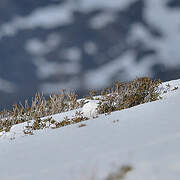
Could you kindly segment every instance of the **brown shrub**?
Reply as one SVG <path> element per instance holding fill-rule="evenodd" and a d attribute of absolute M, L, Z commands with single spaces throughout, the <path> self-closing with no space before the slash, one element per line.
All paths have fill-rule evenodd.
<path fill-rule="evenodd" d="M 148 102 L 154 101 L 158 100 L 159 95 L 156 91 L 156 88 L 160 85 L 161 81 L 159 80 L 152 80 L 147 77 L 143 77 L 145 78 L 138 78 L 135 80 L 128 83 L 123 83 L 119 82 L 115 83 L 112 89 L 106 93 L 103 92 L 104 96 L 102 96 L 102 98 L 99 104 L 98 111 L 100 114 L 107 113 L 112 113 L 110 112 L 128 108 L 141 104 Z"/>
<path fill-rule="evenodd" d="M 84 117 L 80 112 L 76 112 L 75 117 L 71 118 L 65 117 L 63 121 L 59 122 L 56 121 L 51 118 L 49 118 L 42 120 L 41 117 L 49 116 L 58 113 L 64 112 L 82 107 L 84 104 L 86 99 L 83 99 L 80 101 L 77 100 L 77 95 L 73 92 L 68 93 L 64 90 L 59 94 L 54 94 L 50 95 L 48 99 L 44 99 L 46 98 L 38 92 L 33 99 L 30 106 L 27 100 L 25 101 L 24 106 L 20 103 L 18 104 L 14 104 L 11 111 L 3 110 L 0 114 L 0 132 L 4 131 L 6 132 L 10 131 L 11 127 L 16 124 L 27 122 L 26 128 L 24 132 L 26 134 L 32 134 L 32 131 L 41 129 L 46 128 L 57 128 L 88 120 L 88 118 Z M 125 83 L 118 82 L 114 84 L 114 86 L 101 91 L 101 96 L 95 98 L 99 100 L 98 113 L 101 114 L 106 113 L 108 114 L 114 111 L 120 110 L 128 108 L 144 103 L 153 101 L 158 100 L 159 94 L 155 91 L 161 82 L 160 80 L 152 80 L 146 76 L 142 78 L 137 78 L 136 80 Z M 95 99 L 94 95 L 96 95 L 96 91 L 90 91 L 90 96 L 88 96 L 88 99 Z M 34 120 L 33 124 L 29 124 L 29 120 Z"/>

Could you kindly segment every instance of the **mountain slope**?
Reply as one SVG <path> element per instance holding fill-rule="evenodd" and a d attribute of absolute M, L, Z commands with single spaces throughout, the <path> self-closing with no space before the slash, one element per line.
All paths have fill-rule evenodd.
<path fill-rule="evenodd" d="M 91 119 L 85 122 L 86 126 L 79 128 L 79 124 L 68 126 L 54 130 L 48 130 L 36 131 L 34 136 L 21 137 L 17 135 L 14 140 L 10 140 L 5 136 L 0 138 L 0 157 L 1 161 L 0 165 L 1 175 L 1 179 L 12 180 L 51 179 L 60 179 L 67 180 L 72 179 L 76 180 L 83 179 L 89 179 L 94 174 L 98 180 L 104 179 L 111 172 L 123 165 L 128 164 L 133 167 L 132 171 L 128 173 L 126 179 L 130 180 L 139 179 L 155 180 L 162 179 L 167 180 L 171 179 L 178 180 L 180 176 L 180 163 L 179 159 L 180 153 L 180 148 L 179 144 L 180 136 L 179 106 L 180 100 L 180 89 L 172 90 L 176 87 L 180 87 L 180 80 L 164 83 L 159 89 L 163 98 L 164 99 L 157 101 L 136 106 L 132 108 L 114 112 L 109 115 L 100 115 L 95 119 Z M 70 116 L 75 112 L 66 112 L 66 114 L 58 114 L 53 117 L 60 120 L 66 115 Z M 19 131 L 17 127 L 16 132 Z"/>

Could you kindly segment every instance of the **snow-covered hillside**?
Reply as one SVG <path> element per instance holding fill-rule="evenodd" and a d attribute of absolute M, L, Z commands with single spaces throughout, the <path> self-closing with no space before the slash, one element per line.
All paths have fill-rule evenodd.
<path fill-rule="evenodd" d="M 61 179 L 66 180 L 90 180 L 94 178 L 96 180 L 105 180 L 108 174 L 114 171 L 123 165 L 129 165 L 133 168 L 124 179 L 131 180 L 161 180 L 159 179 L 168 180 L 178 180 L 180 176 L 180 147 L 179 143 L 180 139 L 180 125 L 179 116 L 180 94 L 180 80 L 163 83 L 158 89 L 161 93 L 162 99 L 157 101 L 136 106 L 132 108 L 114 112 L 109 115 L 101 115 L 97 118 L 83 122 L 84 125 L 80 128 L 80 124 L 76 124 L 53 130 L 49 129 L 38 131 L 32 136 L 21 136 L 22 125 L 18 125 L 12 129 L 11 133 L 2 135 L 0 139 L 0 165 L 1 179 L 12 180 L 30 180 L 34 179 L 43 180 L 48 180 L 50 179 L 57 180 Z M 74 111 L 54 115 L 54 119 L 61 120 L 65 116 L 72 116 Z M 13 136 L 15 139 L 11 140 Z"/>

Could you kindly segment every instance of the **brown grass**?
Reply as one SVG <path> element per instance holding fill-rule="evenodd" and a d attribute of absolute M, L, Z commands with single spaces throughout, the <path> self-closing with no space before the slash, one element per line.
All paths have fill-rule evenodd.
<path fill-rule="evenodd" d="M 104 180 L 120 180 L 125 179 L 125 178 L 129 172 L 133 170 L 133 168 L 129 165 L 125 165 L 121 167 L 116 171 L 115 171 L 108 175 L 106 179 Z"/>
<path fill-rule="evenodd" d="M 16 124 L 27 122 L 27 125 L 24 131 L 25 134 L 33 134 L 33 131 L 46 128 L 58 128 L 88 120 L 81 112 L 76 112 L 76 115 L 72 118 L 65 117 L 63 121 L 59 122 L 56 121 L 50 117 L 42 120 L 41 118 L 55 114 L 68 111 L 82 107 L 84 104 L 86 99 L 95 99 L 99 100 L 98 113 L 101 114 L 105 113 L 108 114 L 112 112 L 128 108 L 144 103 L 159 100 L 159 94 L 155 91 L 161 82 L 160 80 L 152 80 L 147 77 L 137 78 L 136 80 L 125 83 L 118 82 L 114 84 L 114 86 L 101 91 L 101 96 L 96 96 L 96 91 L 90 91 L 90 95 L 84 99 L 80 101 L 77 100 L 77 95 L 73 92 L 68 93 L 64 90 L 59 94 L 52 94 L 46 99 L 41 93 L 37 93 L 30 103 L 26 100 L 23 106 L 21 103 L 13 105 L 11 110 L 3 110 L 0 114 L 0 132 L 4 131 L 6 132 L 10 131 L 11 127 Z M 29 123 L 31 119 L 33 122 Z"/>

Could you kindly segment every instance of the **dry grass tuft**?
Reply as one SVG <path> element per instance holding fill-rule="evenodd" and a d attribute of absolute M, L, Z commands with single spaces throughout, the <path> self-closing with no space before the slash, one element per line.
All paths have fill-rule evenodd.
<path fill-rule="evenodd" d="M 125 179 L 126 175 L 131 171 L 134 169 L 129 165 L 125 165 L 121 167 L 119 167 L 121 168 L 116 171 L 108 175 L 106 179 L 104 180 L 120 180 Z"/>
<path fill-rule="evenodd" d="M 105 113 L 108 114 L 114 111 L 120 110 L 128 108 L 144 103 L 158 100 L 160 95 L 156 92 L 156 88 L 160 85 L 161 81 L 159 80 L 152 80 L 147 77 L 137 78 L 136 80 L 125 83 L 118 82 L 114 84 L 114 86 L 101 91 L 100 96 L 94 96 L 98 93 L 95 91 L 90 91 L 90 94 L 87 98 L 80 101 L 77 100 L 77 95 L 73 92 L 68 93 L 64 90 L 59 94 L 51 94 L 47 100 L 45 97 L 39 93 L 36 94 L 34 98 L 33 97 L 30 105 L 27 100 L 25 102 L 23 106 L 20 102 L 19 104 L 14 104 L 11 111 L 3 110 L 0 114 L 0 132 L 6 132 L 10 131 L 11 127 L 14 125 L 22 123 L 27 122 L 24 132 L 26 134 L 33 134 L 33 131 L 46 128 L 58 128 L 77 123 L 88 120 L 88 118 L 84 117 L 81 112 L 76 112 L 76 115 L 70 119 L 66 116 L 62 122 L 58 122 L 51 118 L 42 119 L 42 117 L 50 116 L 54 114 L 68 111 L 82 107 L 84 104 L 86 99 L 95 99 L 99 100 L 98 113 L 101 114 Z"/>
<path fill-rule="evenodd" d="M 107 91 L 103 91 L 103 95 L 98 108 L 98 111 L 100 114 L 107 113 L 107 114 L 112 112 L 132 107 L 141 104 L 149 102 L 158 100 L 159 96 L 160 95 L 156 92 L 156 88 L 160 85 L 161 81 L 159 80 L 152 80 L 147 77 L 143 77 L 145 78 L 138 78 L 135 80 L 128 83 L 124 83 L 118 82 L 110 89 L 105 90 Z"/>
<path fill-rule="evenodd" d="M 33 135 L 33 131 L 47 128 L 55 129 L 63 127 L 74 124 L 82 122 L 88 120 L 88 118 L 83 116 L 83 115 L 80 111 L 76 111 L 76 113 L 74 117 L 70 118 L 67 117 L 67 116 L 61 121 L 60 122 L 55 120 L 51 117 L 45 119 L 37 118 L 31 122 L 27 122 L 27 126 L 26 124 L 24 131 L 24 134 Z M 79 127 L 87 126 L 85 124 L 80 124 Z"/>
<path fill-rule="evenodd" d="M 82 123 L 77 127 L 82 128 L 80 127 L 85 127 L 87 125 L 83 123 Z"/>
<path fill-rule="evenodd" d="M 11 127 L 16 124 L 27 122 L 34 119 L 35 121 L 33 127 L 33 129 L 40 129 L 40 127 L 45 126 L 43 121 L 42 123 L 40 118 L 52 115 L 58 113 L 69 111 L 83 106 L 83 102 L 78 102 L 77 99 L 77 95 L 73 92 L 68 93 L 64 90 L 59 94 L 54 94 L 50 95 L 48 99 L 45 99 L 45 97 L 39 93 L 36 94 L 34 98 L 32 98 L 31 106 L 26 99 L 24 106 L 20 103 L 21 104 L 14 104 L 11 111 L 3 110 L 0 114 L 0 132 L 4 131 L 6 132 L 10 131 Z"/>

